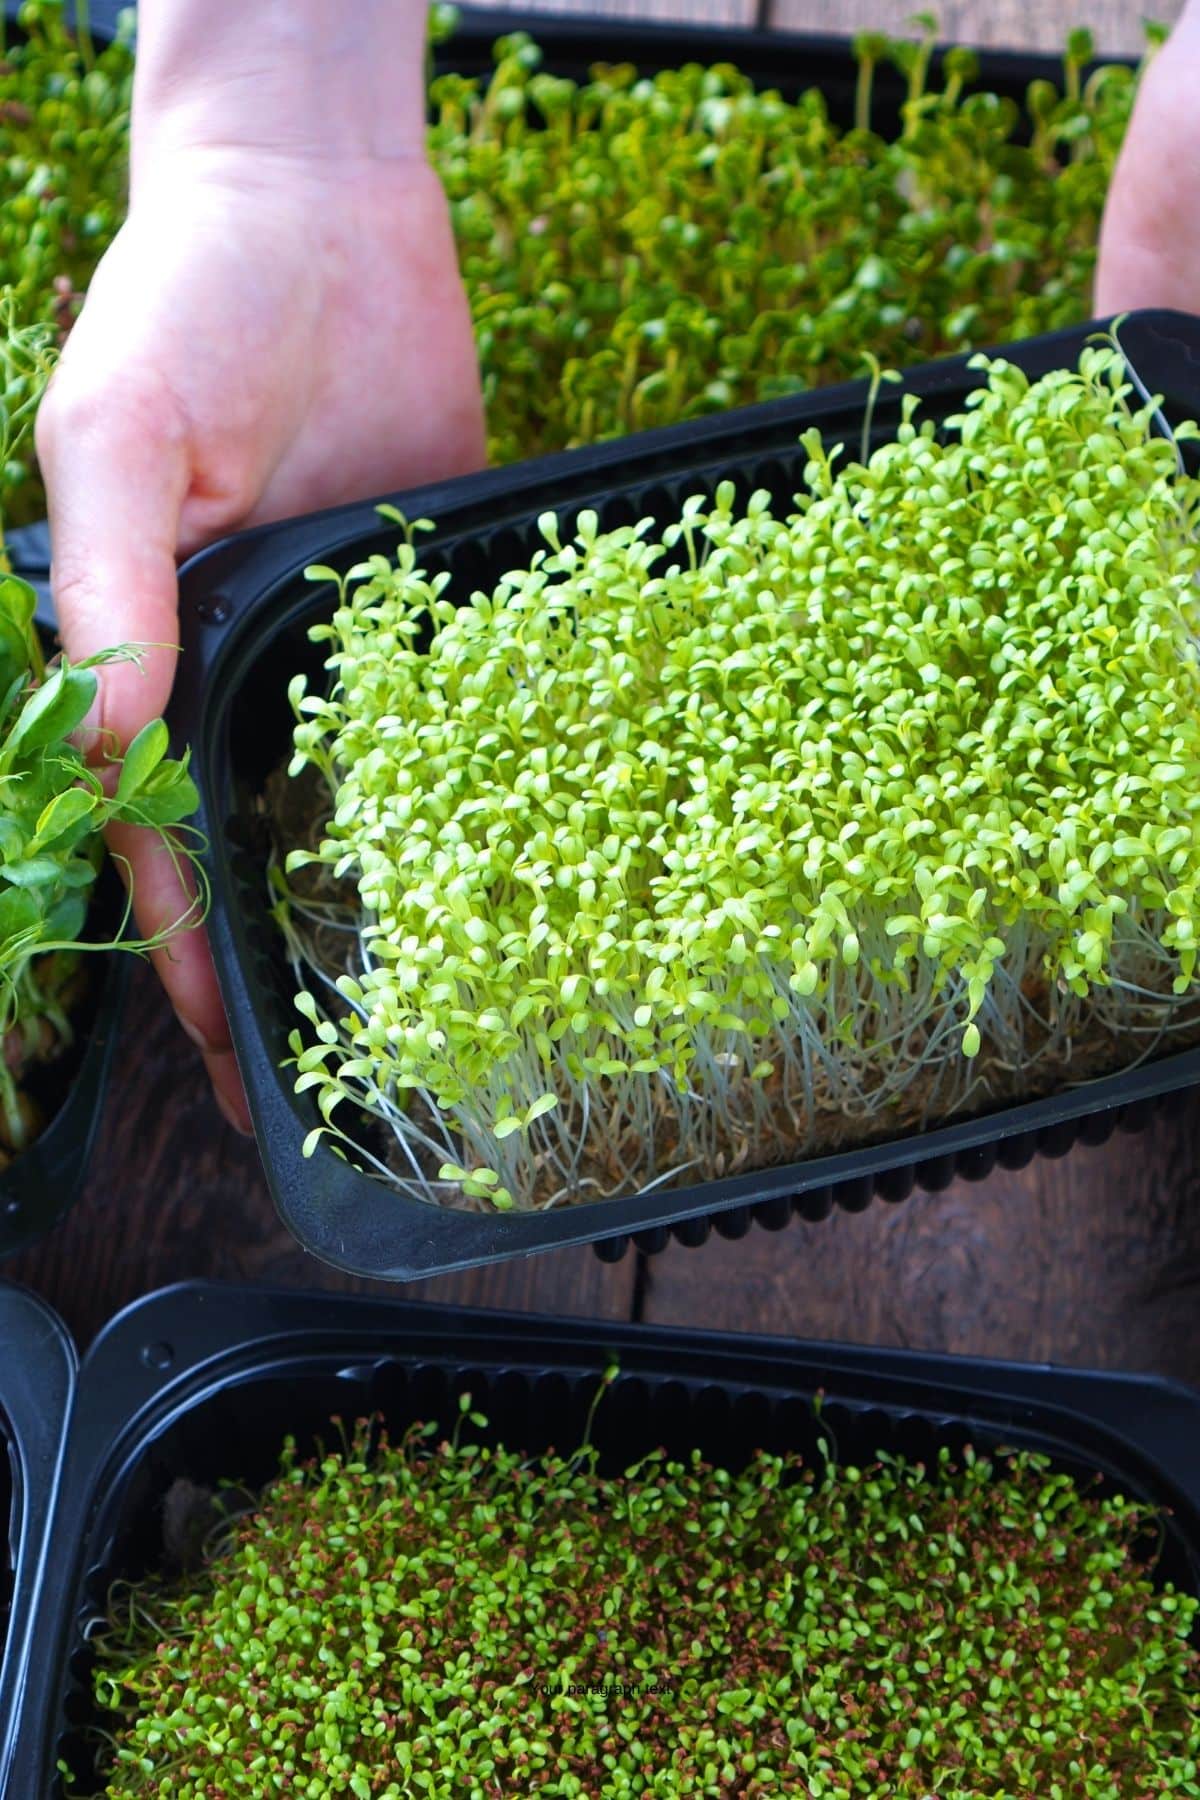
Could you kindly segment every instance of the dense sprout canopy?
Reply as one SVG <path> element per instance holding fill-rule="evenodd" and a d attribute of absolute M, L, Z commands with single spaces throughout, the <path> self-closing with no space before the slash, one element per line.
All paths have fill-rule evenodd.
<path fill-rule="evenodd" d="M 0 289 L 8 289 L 17 322 L 23 329 L 44 323 L 65 334 L 98 262 L 124 218 L 127 199 L 128 145 L 133 69 L 132 8 L 114 41 L 97 50 L 86 28 L 87 8 L 54 0 L 25 0 L 17 23 L 0 21 Z M 44 497 L 32 465 L 32 444 L 0 470 L 0 497 L 9 525 L 22 523 L 44 511 Z"/>
<path fill-rule="evenodd" d="M 805 1468 L 796 1456 L 759 1455 L 742 1474 L 656 1454 L 617 1476 L 601 1476 L 590 1453 L 529 1459 L 500 1448 L 410 1440 L 371 1451 L 365 1431 L 345 1450 L 302 1465 L 292 1454 L 254 1512 L 237 1521 L 199 1576 L 116 1595 L 93 1679 L 106 1731 L 102 1759 L 105 1800 L 285 1795 L 429 1800 L 781 1795 L 1005 1800 L 1015 1794 L 1093 1800 L 1199 1795 L 1198 1655 L 1188 1641 L 1197 1602 L 1150 1581 L 1154 1523 L 1144 1508 L 1088 1490 L 1035 1455 L 940 1457 L 932 1469 L 887 1457 L 868 1467 Z"/>
<path fill-rule="evenodd" d="M 432 84 L 431 154 L 448 194 L 479 346 L 494 460 L 506 461 L 857 376 L 866 350 L 894 367 L 1087 319 L 1103 201 L 1136 91 L 1133 71 L 1114 64 L 1082 78 L 1092 48 L 1087 32 L 1071 34 L 1061 89 L 1041 79 L 1030 84 L 1023 104 L 977 87 L 978 63 L 971 51 L 951 50 L 931 77 L 932 21 L 923 42 L 859 39 L 857 121 L 836 121 L 816 87 L 788 99 L 726 63 L 640 75 L 632 65 L 600 66 L 581 84 L 544 71 L 538 47 L 522 34 L 499 41 L 496 68 L 486 83 L 447 73 Z M 880 63 L 897 65 L 906 97 L 897 126 L 872 107 L 872 80 Z"/>
<path fill-rule="evenodd" d="M 940 434 L 907 400 L 896 438 L 858 463 L 806 435 L 805 491 L 784 511 L 761 491 L 740 502 L 732 481 L 687 501 L 679 518 L 605 529 L 594 514 L 540 521 L 544 547 L 485 592 L 457 593 L 406 544 L 349 572 L 331 621 L 312 633 L 329 647 L 327 693 L 296 680 L 296 772 L 311 765 L 329 782 L 333 811 L 321 848 L 292 857 L 357 883 L 362 954 L 326 1018 L 302 995 L 321 1040 L 301 1053 L 302 1085 L 315 1087 L 328 1117 L 350 1091 L 385 1110 L 413 1099 L 464 1133 L 481 1170 L 466 1191 L 526 1204 L 549 1157 L 576 1169 L 588 1132 L 615 1107 L 637 1120 L 648 1160 L 710 1133 L 749 1119 L 761 1148 L 833 1081 L 882 1107 L 936 1066 L 960 1080 L 981 1047 L 1009 1061 L 1095 1003 L 1141 1028 L 1188 997 L 1195 969 L 1200 777 L 1200 669 L 1196 661 L 1197 482 L 1180 467 L 1190 425 L 1164 436 L 1156 403 L 1135 393 L 1119 349 L 1106 342 L 1085 349 L 1079 366 L 1030 383 L 1014 365 L 980 360 L 984 382 Z M 654 1110 L 675 1095 L 671 1139 Z"/>
<path fill-rule="evenodd" d="M 1086 31 L 1070 34 L 1060 84 L 1033 81 L 1022 103 L 979 88 L 976 57 L 953 48 L 931 78 L 932 25 L 920 41 L 858 40 L 858 124 L 833 121 L 818 89 L 786 99 L 727 64 L 675 68 L 644 79 L 630 65 L 601 66 L 579 84 L 550 75 L 528 36 L 502 38 L 486 81 L 443 73 L 431 83 L 429 153 L 446 190 L 480 354 L 493 460 L 504 462 L 859 374 L 864 349 L 895 366 L 1086 319 L 1103 200 L 1133 103 L 1135 73 L 1117 64 L 1086 72 L 1092 47 Z M 96 265 L 125 217 L 133 59 L 131 10 L 117 42 L 96 51 L 74 0 L 25 0 L 0 57 L 0 282 L 17 290 L 22 323 L 46 321 L 67 332 Z M 21 523 L 45 510 L 41 486 L 29 457 L 9 473 L 9 523 Z M 899 120 L 872 130 L 872 86 L 880 65 L 895 65 L 906 97 Z M 443 62 L 454 65 L 452 9 L 433 9 Z"/>

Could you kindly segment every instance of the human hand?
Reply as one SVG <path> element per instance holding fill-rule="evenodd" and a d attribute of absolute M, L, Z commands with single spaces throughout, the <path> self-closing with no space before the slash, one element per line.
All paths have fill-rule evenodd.
<path fill-rule="evenodd" d="M 1143 307 L 1162 307 L 1200 313 L 1200 115 L 1196 107 L 1196 91 L 1200 78 L 1200 0 L 1189 0 L 1164 47 L 1157 52 L 1142 77 L 1130 125 L 1112 180 L 1101 231 L 1094 309 L 1100 317 Z"/>
<path fill-rule="evenodd" d="M 56 605 L 67 652 L 76 659 L 120 640 L 146 644 L 144 669 L 116 666 L 103 670 L 99 725 L 123 744 L 166 704 L 174 671 L 177 630 L 176 560 L 228 530 L 470 470 L 485 460 L 482 410 L 473 341 L 444 197 L 419 143 L 363 143 L 321 113 L 319 143 L 271 128 L 263 96 L 249 120 L 217 100 L 161 111 L 139 141 L 135 106 L 134 175 L 129 218 L 98 270 L 38 419 L 38 451 L 49 497 Z M 206 940 L 196 930 L 179 935 L 154 958 L 181 1023 L 203 1054 L 224 1113 L 245 1129 L 248 1117 Z M 113 849 L 130 864 L 139 929 L 147 937 L 182 915 L 186 904 L 175 863 L 152 837 L 126 829 L 114 833 Z M 279 76 L 282 100 L 304 110 L 303 81 Z"/>

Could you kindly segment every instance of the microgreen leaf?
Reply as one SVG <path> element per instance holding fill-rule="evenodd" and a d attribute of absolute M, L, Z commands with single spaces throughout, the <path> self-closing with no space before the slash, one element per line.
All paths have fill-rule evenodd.
<path fill-rule="evenodd" d="M 31 851 L 58 844 L 71 833 L 78 835 L 81 827 L 85 830 L 99 803 L 97 796 L 85 788 L 76 786 L 65 789 L 56 795 L 37 818 L 34 835 L 28 846 Z"/>
<path fill-rule="evenodd" d="M 167 751 L 169 738 L 167 729 L 162 720 L 153 720 L 146 724 L 131 741 L 122 758 L 119 778 L 115 796 L 118 806 L 126 804 L 140 789 L 144 788 L 152 773 L 159 768 Z"/>
<path fill-rule="evenodd" d="M 97 692 L 97 678 L 91 670 L 72 668 L 64 663 L 48 675 L 45 681 L 31 691 L 5 740 L 0 758 L 0 766 L 8 769 L 16 758 L 66 737 L 82 723 L 93 703 Z"/>

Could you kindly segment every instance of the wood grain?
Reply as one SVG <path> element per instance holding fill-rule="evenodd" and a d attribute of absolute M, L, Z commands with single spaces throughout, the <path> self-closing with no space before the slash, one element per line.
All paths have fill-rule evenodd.
<path fill-rule="evenodd" d="M 1200 1336 L 1194 1328 L 1200 1305 L 1200 1109 L 1190 1103 L 1178 1117 L 1158 1117 L 1140 1137 L 1117 1135 L 1102 1149 L 1078 1148 L 1061 1160 L 1039 1159 L 1018 1175 L 999 1173 L 980 1185 L 957 1184 L 940 1195 L 917 1195 L 897 1207 L 878 1202 L 861 1215 L 840 1214 L 820 1224 L 794 1223 L 776 1236 L 758 1230 L 736 1244 L 713 1239 L 700 1250 L 672 1249 L 648 1263 L 643 1317 L 660 1324 L 701 1320 L 716 1327 L 1072 1365 L 1153 1371 L 1200 1384 Z"/>
<path fill-rule="evenodd" d="M 226 1125 L 211 1098 L 199 1059 L 183 1037 L 151 971 L 138 969 L 125 1024 L 125 1061 L 114 1080 L 87 1187 L 73 1211 L 43 1243 L 4 1265 L 3 1275 L 37 1289 L 57 1308 L 82 1347 L 119 1308 L 152 1289 L 182 1280 L 202 1278 L 375 1294 L 556 1313 L 625 1318 L 632 1310 L 635 1268 L 631 1259 L 615 1267 L 602 1264 L 589 1249 L 564 1251 L 404 1287 L 346 1277 L 318 1262 L 299 1247 L 274 1210 L 255 1147 Z"/>
<path fill-rule="evenodd" d="M 1147 17 L 1171 24 L 1182 9 L 1183 0 L 1156 0 L 1147 7 L 1130 0 L 943 0 L 938 4 L 928 7 L 938 19 L 941 40 L 986 46 L 1060 51 L 1069 30 L 1082 25 L 1092 29 L 1099 54 L 1138 56 L 1144 47 L 1143 19 Z M 785 30 L 852 33 L 869 28 L 899 35 L 909 33 L 912 13 L 926 9 L 910 0 L 771 0 L 765 17 L 772 26 Z"/>

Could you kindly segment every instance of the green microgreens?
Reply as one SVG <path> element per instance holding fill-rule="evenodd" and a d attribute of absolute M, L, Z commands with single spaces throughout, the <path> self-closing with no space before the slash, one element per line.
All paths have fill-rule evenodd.
<path fill-rule="evenodd" d="M 504 462 L 856 376 L 865 349 L 894 367 L 1087 319 L 1099 221 L 1137 84 L 1130 69 L 1106 66 L 1080 82 L 1092 46 L 1086 32 L 1071 35 L 1061 93 L 1044 80 L 1031 84 L 1025 108 L 989 92 L 968 92 L 979 67 L 971 51 L 949 51 L 938 91 L 929 89 L 929 29 L 917 45 L 868 35 L 858 41 L 860 125 L 850 130 L 832 123 L 817 89 L 790 103 L 728 65 L 684 67 L 641 80 L 632 66 L 598 67 L 582 86 L 540 71 L 540 51 L 524 34 L 501 40 L 489 84 L 446 74 L 433 84 L 432 158 L 447 188 L 480 350 L 494 461 Z M 909 87 L 899 132 L 888 136 L 867 129 L 874 73 L 881 63 L 897 64 Z"/>
<path fill-rule="evenodd" d="M 138 657 L 135 647 L 117 648 L 73 665 L 62 655 L 47 665 L 34 619 L 36 592 L 7 568 L 3 526 L 8 484 L 21 484 L 24 452 L 53 359 L 52 327 L 18 324 L 17 297 L 0 290 L 0 1047 L 0 1160 L 25 1147 L 40 1126 L 39 1113 L 23 1083 L 31 1062 L 51 1060 L 72 1041 L 71 1004 L 80 996 L 80 954 L 114 947 L 103 941 L 81 942 L 103 853 L 103 830 L 113 822 L 149 826 L 182 860 L 195 860 L 178 842 L 179 828 L 198 802 L 186 764 L 167 758 L 168 733 L 160 719 L 142 728 L 123 754 L 110 792 L 75 739 L 97 697 L 99 665 Z M 148 951 L 203 915 L 204 887 L 184 914 L 149 940 L 124 939 L 125 950 Z"/>
<path fill-rule="evenodd" d="M 131 10 L 115 42 L 96 52 L 88 34 L 86 7 L 57 0 L 26 0 L 7 45 L 0 36 L 0 286 L 10 290 L 19 324 L 51 323 L 60 335 L 68 329 L 96 265 L 125 215 L 129 120 L 133 67 Z M 12 525 L 44 513 L 44 498 L 29 457 L 5 475 L 5 510 Z M 78 21 L 74 31 L 68 28 L 68 16 Z"/>
<path fill-rule="evenodd" d="M 488 83 L 445 74 L 431 82 L 430 155 L 447 191 L 480 351 L 494 460 L 504 462 L 857 374 L 864 349 L 893 366 L 1086 319 L 1098 223 L 1137 84 L 1128 68 L 1104 67 L 1081 79 L 1092 48 L 1086 32 L 1070 36 L 1061 91 L 1043 80 L 1031 84 L 1025 106 L 972 87 L 978 60 L 966 49 L 947 53 L 939 90 L 929 88 L 930 20 L 924 38 L 916 44 L 869 35 L 857 40 L 859 126 L 834 126 L 817 90 L 789 103 L 728 66 L 683 68 L 641 80 L 630 66 L 600 67 L 581 85 L 542 73 L 538 48 L 522 35 L 500 40 Z M 16 289 L 22 321 L 50 320 L 66 331 L 97 261 L 124 217 L 133 54 L 130 29 L 97 54 L 71 0 L 25 0 L 19 31 L 0 64 L 0 282 Z M 877 69 L 898 66 L 909 90 L 898 132 L 866 130 Z M 19 524 L 45 507 L 37 475 L 28 468 L 9 497 L 9 520 Z M 452 39 L 450 8 L 434 7 L 430 43 Z"/>
<path fill-rule="evenodd" d="M 292 1444 L 257 1509 L 219 1527 L 199 1574 L 119 1589 L 93 1642 L 95 1696 L 105 1724 L 94 1729 L 104 1800 L 288 1795 L 425 1800 L 805 1795 L 824 1797 L 1103 1800 L 1200 1795 L 1200 1654 L 1188 1643 L 1198 1601 L 1151 1581 L 1152 1510 L 1081 1486 L 1036 1454 L 940 1455 L 931 1469 L 886 1455 L 864 1469 L 759 1453 L 741 1473 L 657 1453 L 608 1478 L 591 1451 L 534 1458 L 413 1429 L 396 1448 L 364 1422 L 341 1452 L 299 1462 Z"/>
<path fill-rule="evenodd" d="M 784 517 L 761 491 L 740 506 L 732 482 L 687 501 L 677 522 L 605 529 L 586 511 L 567 540 L 552 515 L 539 523 L 545 547 L 485 593 L 453 594 L 449 572 L 427 575 L 411 542 L 336 577 L 337 609 L 311 636 L 329 647 L 325 692 L 296 679 L 294 775 L 315 771 L 328 788 L 330 817 L 318 848 L 293 851 L 272 892 L 300 976 L 297 1090 L 315 1092 L 326 1130 L 352 1138 L 362 1108 L 392 1133 L 391 1177 L 425 1198 L 524 1208 L 774 1162 L 819 1143 L 830 1114 L 852 1134 L 895 1124 L 900 1105 L 939 1115 L 1010 1077 L 1027 1092 L 1040 1059 L 1061 1082 L 1088 1070 L 1071 1056 L 1080 1033 L 1099 1029 L 1109 1057 L 1132 1062 L 1184 1022 L 1194 1028 L 1200 772 L 1196 480 L 1185 474 L 1153 397 L 1138 405 L 1119 349 L 1109 341 L 1033 385 L 1013 365 L 977 359 L 985 380 L 940 436 L 907 399 L 895 441 L 839 470 L 815 431 L 805 436 L 807 490 Z M 308 901 L 296 886 L 315 874 L 350 886 L 349 905 Z M 328 926 L 341 927 L 340 964 L 327 956 Z"/>

